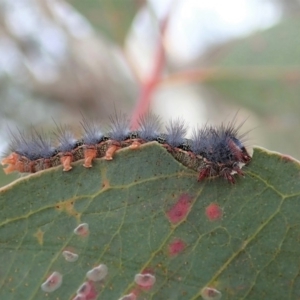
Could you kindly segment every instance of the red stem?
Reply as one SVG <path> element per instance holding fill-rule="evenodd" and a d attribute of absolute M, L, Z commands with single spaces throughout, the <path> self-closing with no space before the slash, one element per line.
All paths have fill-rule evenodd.
<path fill-rule="evenodd" d="M 153 69 L 151 73 L 147 79 L 143 83 L 141 87 L 140 93 L 137 104 L 133 112 L 131 120 L 131 126 L 132 130 L 138 129 L 138 122 L 139 118 L 147 112 L 149 108 L 152 95 L 157 85 L 160 80 L 162 71 L 165 64 L 165 58 L 166 58 L 164 46 L 163 41 L 164 34 L 165 34 L 170 14 L 168 13 L 165 18 L 161 21 L 160 28 L 161 35 L 160 36 L 155 56 Z"/>

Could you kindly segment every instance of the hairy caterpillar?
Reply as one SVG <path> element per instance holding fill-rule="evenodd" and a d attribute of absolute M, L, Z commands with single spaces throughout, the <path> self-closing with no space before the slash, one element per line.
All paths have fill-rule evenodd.
<path fill-rule="evenodd" d="M 244 134 L 239 133 L 240 126 L 235 127 L 235 119 L 227 125 L 222 124 L 216 127 L 207 125 L 202 128 L 194 129 L 191 139 L 185 138 L 187 127 L 184 121 L 177 119 L 169 121 L 164 133 L 160 133 L 161 122 L 157 115 L 149 113 L 139 119 L 139 128 L 135 131 L 130 130 L 129 121 L 126 115 L 116 112 L 110 119 L 109 130 L 105 133 L 99 125 L 85 118 L 81 122 L 83 134 L 82 139 L 77 139 L 67 126 L 57 126 L 55 133 L 56 141 L 52 141 L 49 137 L 33 128 L 26 134 L 19 131 L 16 135 L 11 133 L 10 154 L 2 159 L 1 163 L 6 166 L 3 171 L 7 174 L 15 171 L 23 173 L 33 173 L 59 165 L 63 165 L 63 171 L 71 171 L 73 162 L 84 159 L 83 167 L 91 168 L 94 158 L 103 158 L 107 160 L 112 160 L 115 152 L 122 148 L 137 149 L 142 144 L 155 141 L 162 145 L 176 159 L 184 165 L 198 172 L 198 181 L 208 178 L 219 176 L 224 178 L 231 183 L 235 183 L 234 173 L 243 176 L 241 166 L 250 162 L 251 158 L 243 143 Z"/>

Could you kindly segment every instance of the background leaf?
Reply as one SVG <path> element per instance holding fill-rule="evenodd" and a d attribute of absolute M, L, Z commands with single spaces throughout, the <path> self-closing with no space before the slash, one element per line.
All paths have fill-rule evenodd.
<path fill-rule="evenodd" d="M 219 53 L 214 55 L 212 64 L 223 72 L 222 76 L 213 77 L 209 80 L 208 85 L 216 90 L 226 99 L 228 103 L 235 103 L 249 109 L 254 112 L 264 121 L 264 125 L 259 127 L 259 130 L 268 142 L 270 149 L 277 149 L 282 152 L 288 153 L 298 158 L 300 146 L 299 137 L 300 123 L 299 119 L 300 107 L 299 95 L 300 91 L 300 52 L 297 28 L 299 28 L 300 22 L 299 18 L 288 18 L 277 25 L 267 30 L 262 31 L 245 38 L 226 44 Z"/>
<path fill-rule="evenodd" d="M 299 239 L 300 233 L 299 210 L 300 206 L 299 163 L 287 157 L 256 148 L 250 165 L 245 168 L 246 177 L 237 180 L 236 185 L 231 185 L 221 178 L 197 183 L 196 173 L 184 167 L 162 148 L 156 144 L 146 144 L 139 151 L 120 150 L 113 161 L 98 160 L 92 169 L 84 169 L 81 162 L 76 163 L 72 172 L 62 172 L 60 166 L 24 178 L 2 189 L 0 193 L 0 256 L 1 261 L 0 294 L 1 299 L 65 299 L 72 299 L 80 285 L 85 281 L 86 272 L 101 263 L 108 266 L 108 276 L 101 282 L 94 283 L 99 299 L 116 299 L 133 291 L 138 295 L 138 299 L 200 299 L 202 287 L 214 287 L 222 293 L 222 299 L 297 299 L 300 295 L 300 283 L 299 272 L 300 256 Z M 62 286 L 52 293 L 45 295 L 40 286 L 53 271 L 59 271 L 63 276 Z M 134 283 L 134 275 L 144 271 L 151 272 L 157 280 L 151 289 L 143 290 Z M 84 237 L 73 234 L 74 228 L 84 222 L 89 224 L 90 234 Z M 78 254 L 80 258 L 75 262 L 66 262 L 61 253 L 66 249 Z"/>
<path fill-rule="evenodd" d="M 131 25 L 133 19 L 137 12 L 141 7 L 145 5 L 145 1 L 143 0 L 124 1 L 114 0 L 91 0 L 87 1 L 75 0 L 68 1 L 83 15 L 87 18 L 94 28 L 100 31 L 112 40 L 121 44 L 123 43 L 126 36 Z"/>

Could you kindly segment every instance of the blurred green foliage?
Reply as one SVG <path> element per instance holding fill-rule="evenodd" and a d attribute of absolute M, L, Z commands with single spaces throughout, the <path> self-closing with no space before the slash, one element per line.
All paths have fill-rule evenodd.
<path fill-rule="evenodd" d="M 145 5 L 146 1 L 144 0 L 130 0 L 126 1 L 114 0 L 89 0 L 85 1 L 79 0 L 69 0 L 69 3 L 73 5 L 81 14 L 87 18 L 94 28 L 100 31 L 106 35 L 111 40 L 120 44 L 123 44 L 126 35 L 131 25 L 133 19 L 137 12 L 141 7 Z"/>
<path fill-rule="evenodd" d="M 263 132 L 266 139 L 268 139 L 269 147 L 300 158 L 300 139 L 299 137 L 300 127 L 300 41 L 298 31 L 300 24 L 300 19 L 290 18 L 281 22 L 277 25 L 267 30 L 259 32 L 251 36 L 228 43 L 219 54 L 212 64 L 216 67 L 223 69 L 223 76 L 210 79 L 208 85 L 218 91 L 221 97 L 225 98 L 228 102 L 237 103 L 242 106 L 250 109 L 263 120 L 264 127 L 256 129 Z M 226 77 L 226 69 L 229 71 Z"/>

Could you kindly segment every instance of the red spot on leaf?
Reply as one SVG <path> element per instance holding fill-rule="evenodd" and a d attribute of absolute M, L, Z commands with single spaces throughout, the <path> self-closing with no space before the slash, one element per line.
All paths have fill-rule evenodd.
<path fill-rule="evenodd" d="M 155 276 L 153 274 L 147 273 L 138 273 L 140 274 L 136 274 L 134 280 L 135 282 L 141 289 L 148 290 L 152 288 L 156 280 Z"/>
<path fill-rule="evenodd" d="M 124 297 L 119 298 L 119 300 L 136 300 L 138 295 L 139 295 L 140 291 L 136 290 L 134 290 L 128 294 L 123 296 Z"/>
<path fill-rule="evenodd" d="M 83 223 L 79 225 L 74 229 L 74 233 L 77 235 L 86 237 L 84 236 L 87 236 L 89 233 L 89 225 L 87 223 Z"/>
<path fill-rule="evenodd" d="M 145 269 L 140 273 L 143 274 L 150 274 L 154 275 L 154 270 L 151 268 L 147 268 Z"/>
<path fill-rule="evenodd" d="M 171 256 L 175 256 L 177 255 L 185 249 L 186 245 L 181 239 L 176 239 L 170 243 L 169 246 L 169 255 Z"/>
<path fill-rule="evenodd" d="M 220 219 L 222 216 L 222 211 L 220 207 L 216 204 L 212 203 L 206 209 L 206 215 L 210 221 L 214 221 Z"/>
<path fill-rule="evenodd" d="M 204 300 L 220 300 L 222 296 L 221 292 L 217 290 L 214 288 L 208 287 L 204 287 L 201 291 L 201 295 Z"/>
<path fill-rule="evenodd" d="M 186 217 L 189 212 L 191 205 L 191 197 L 187 194 L 182 194 L 179 198 L 177 202 L 172 206 L 170 210 L 166 213 L 169 220 L 171 222 L 174 224 L 176 224 L 182 221 Z"/>
<path fill-rule="evenodd" d="M 62 278 L 63 278 L 61 274 L 60 273 L 55 271 L 56 272 L 53 272 L 41 286 L 41 289 L 47 293 L 52 292 L 59 288 L 61 286 L 62 282 Z"/>
<path fill-rule="evenodd" d="M 137 288 L 131 292 L 138 296 L 142 289 L 143 290 L 150 290 L 154 284 L 156 279 L 155 280 L 154 270 L 150 268 L 145 268 L 147 269 L 142 270 L 140 274 L 136 274 L 135 277 L 135 283 L 137 284 L 138 288 Z"/>
<path fill-rule="evenodd" d="M 98 295 L 93 281 L 88 281 L 90 288 L 90 289 L 87 295 L 85 295 L 86 299 L 87 300 L 92 300 L 96 299 Z"/>

